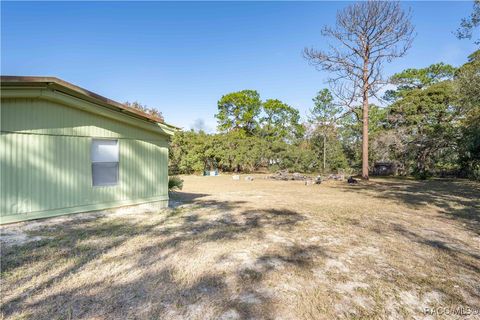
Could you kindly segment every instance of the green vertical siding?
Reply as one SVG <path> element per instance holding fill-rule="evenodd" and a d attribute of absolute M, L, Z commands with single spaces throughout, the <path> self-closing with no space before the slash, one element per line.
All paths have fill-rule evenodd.
<path fill-rule="evenodd" d="M 1 195 L 0 204 L 1 222 L 5 223 L 62 214 L 113 207 L 121 205 L 168 199 L 168 138 L 163 135 L 95 114 L 52 102 L 36 99 L 2 99 L 1 113 L 0 160 L 0 181 Z M 119 184 L 115 186 L 92 187 L 90 152 L 92 138 L 110 138 L 119 140 L 120 159 L 119 168 Z"/>

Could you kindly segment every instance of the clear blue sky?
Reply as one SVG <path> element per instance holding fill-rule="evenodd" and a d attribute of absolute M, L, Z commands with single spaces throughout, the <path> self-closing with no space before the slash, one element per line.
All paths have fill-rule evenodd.
<path fill-rule="evenodd" d="M 1 2 L 1 73 L 5 75 L 36 75 L 55 76 L 120 102 L 136 100 L 161 110 L 169 123 L 189 128 L 197 121 L 203 120 L 210 129 L 215 129 L 216 103 L 223 94 L 243 89 L 257 89 L 263 99 L 277 98 L 299 109 L 303 117 L 312 105 L 311 99 L 319 89 L 325 86 L 324 81 L 328 75 L 317 71 L 302 58 L 302 51 L 305 46 L 325 47 L 325 40 L 319 35 L 322 25 L 334 24 L 336 10 L 349 4 L 346 2 L 156 2 Z M 472 8 L 472 1 L 459 2 L 404 2 L 404 6 L 413 8 L 413 20 L 418 34 L 407 56 L 386 66 L 387 76 L 408 67 L 422 67 L 441 61 L 455 65 L 462 64 L 475 48 L 472 41 L 458 41 L 452 33 L 456 30 L 462 17 L 468 16 Z"/>

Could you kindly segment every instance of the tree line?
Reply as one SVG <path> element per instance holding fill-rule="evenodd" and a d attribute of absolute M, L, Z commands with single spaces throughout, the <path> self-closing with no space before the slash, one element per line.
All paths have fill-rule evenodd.
<path fill-rule="evenodd" d="M 271 171 L 282 169 L 303 172 L 325 172 L 352 171 L 360 173 L 362 161 L 361 151 L 363 124 L 356 120 L 362 113 L 361 107 L 344 116 L 344 107 L 337 103 L 329 89 L 322 89 L 313 100 L 313 106 L 306 120 L 302 121 L 298 110 L 276 99 L 262 101 L 257 91 L 245 90 L 224 95 L 218 102 L 217 116 L 219 133 L 211 134 L 192 131 L 177 132 L 171 143 L 170 160 L 171 171 L 177 173 L 200 173 L 204 171 L 217 169 L 232 172 L 250 172 L 265 169 Z M 421 69 L 407 69 L 389 78 L 395 89 L 386 92 L 384 99 L 390 103 L 386 106 L 371 105 L 369 119 L 369 163 L 371 168 L 376 161 L 395 163 L 400 169 L 400 174 L 411 175 L 421 178 L 444 174 L 480 179 L 480 50 L 469 56 L 469 62 L 458 68 L 440 62 Z"/>
<path fill-rule="evenodd" d="M 384 80 L 382 64 L 404 55 L 413 42 L 414 29 L 410 22 L 410 13 L 403 10 L 398 2 L 367 1 L 353 4 L 338 12 L 336 26 L 324 28 L 323 35 L 333 41 L 329 53 L 305 48 L 305 57 L 316 67 L 330 73 L 329 87 L 319 90 L 306 119 L 302 119 L 297 109 L 277 99 L 262 100 L 256 90 L 244 90 L 224 95 L 218 102 L 218 134 L 191 131 L 179 132 L 173 138 L 170 154 L 170 170 L 175 173 L 195 173 L 215 169 L 234 172 L 248 172 L 262 169 L 272 171 L 280 169 L 303 172 L 328 172 L 345 171 L 361 173 L 365 180 L 376 161 L 395 163 L 400 173 L 424 179 L 434 175 L 451 175 L 480 179 L 480 51 L 473 52 L 464 65 L 456 67 L 441 62 L 419 69 L 409 68 Z M 472 30 L 478 26 L 479 1 L 475 1 L 472 16 L 463 20 L 457 38 L 471 38 Z M 379 96 L 386 84 L 391 84 L 392 89 Z M 378 105 L 371 103 L 374 98 Z"/>

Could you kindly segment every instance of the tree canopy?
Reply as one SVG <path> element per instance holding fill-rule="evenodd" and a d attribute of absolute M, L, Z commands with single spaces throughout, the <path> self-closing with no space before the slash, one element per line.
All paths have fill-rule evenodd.
<path fill-rule="evenodd" d="M 298 110 L 288 105 L 277 99 L 267 99 L 262 105 L 262 109 L 263 113 L 259 121 L 261 129 L 261 134 L 265 137 L 272 139 L 291 140 L 302 136 L 304 128 L 300 123 L 300 115 Z"/>
<path fill-rule="evenodd" d="M 235 92 L 224 95 L 218 102 L 218 113 L 215 115 L 218 121 L 218 129 L 222 132 L 228 132 L 233 130 L 237 130 L 249 135 L 253 135 L 258 128 L 258 118 L 257 118 L 261 111 L 261 104 L 260 96 L 256 90 L 243 90 L 241 91 Z"/>
<path fill-rule="evenodd" d="M 472 39 L 475 30 L 480 24 L 480 0 L 474 0 L 473 8 L 472 12 L 470 16 L 462 19 L 460 26 L 457 30 L 456 36 L 460 39 Z M 480 44 L 480 38 L 475 40 L 475 44 Z"/>

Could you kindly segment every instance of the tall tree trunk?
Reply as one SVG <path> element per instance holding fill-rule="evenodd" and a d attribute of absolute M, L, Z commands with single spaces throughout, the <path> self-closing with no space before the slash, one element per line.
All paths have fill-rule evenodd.
<path fill-rule="evenodd" d="M 369 109 L 368 98 L 367 96 L 364 96 L 363 103 L 363 124 L 362 147 L 362 178 L 366 180 L 370 179 L 369 178 L 368 147 L 369 149 L 368 134 L 368 113 Z"/>
<path fill-rule="evenodd" d="M 323 171 L 325 174 L 326 164 L 326 136 L 324 133 L 323 140 Z"/>
<path fill-rule="evenodd" d="M 363 78 L 363 86 L 362 90 L 363 96 L 363 105 L 362 116 L 363 124 L 362 147 L 362 179 L 369 180 L 368 145 L 368 130 L 369 122 L 368 124 L 369 117 L 368 112 L 369 114 L 368 90 L 369 92 L 368 75 L 368 59 L 364 59 Z M 368 54 L 368 48 L 367 51 Z"/>

